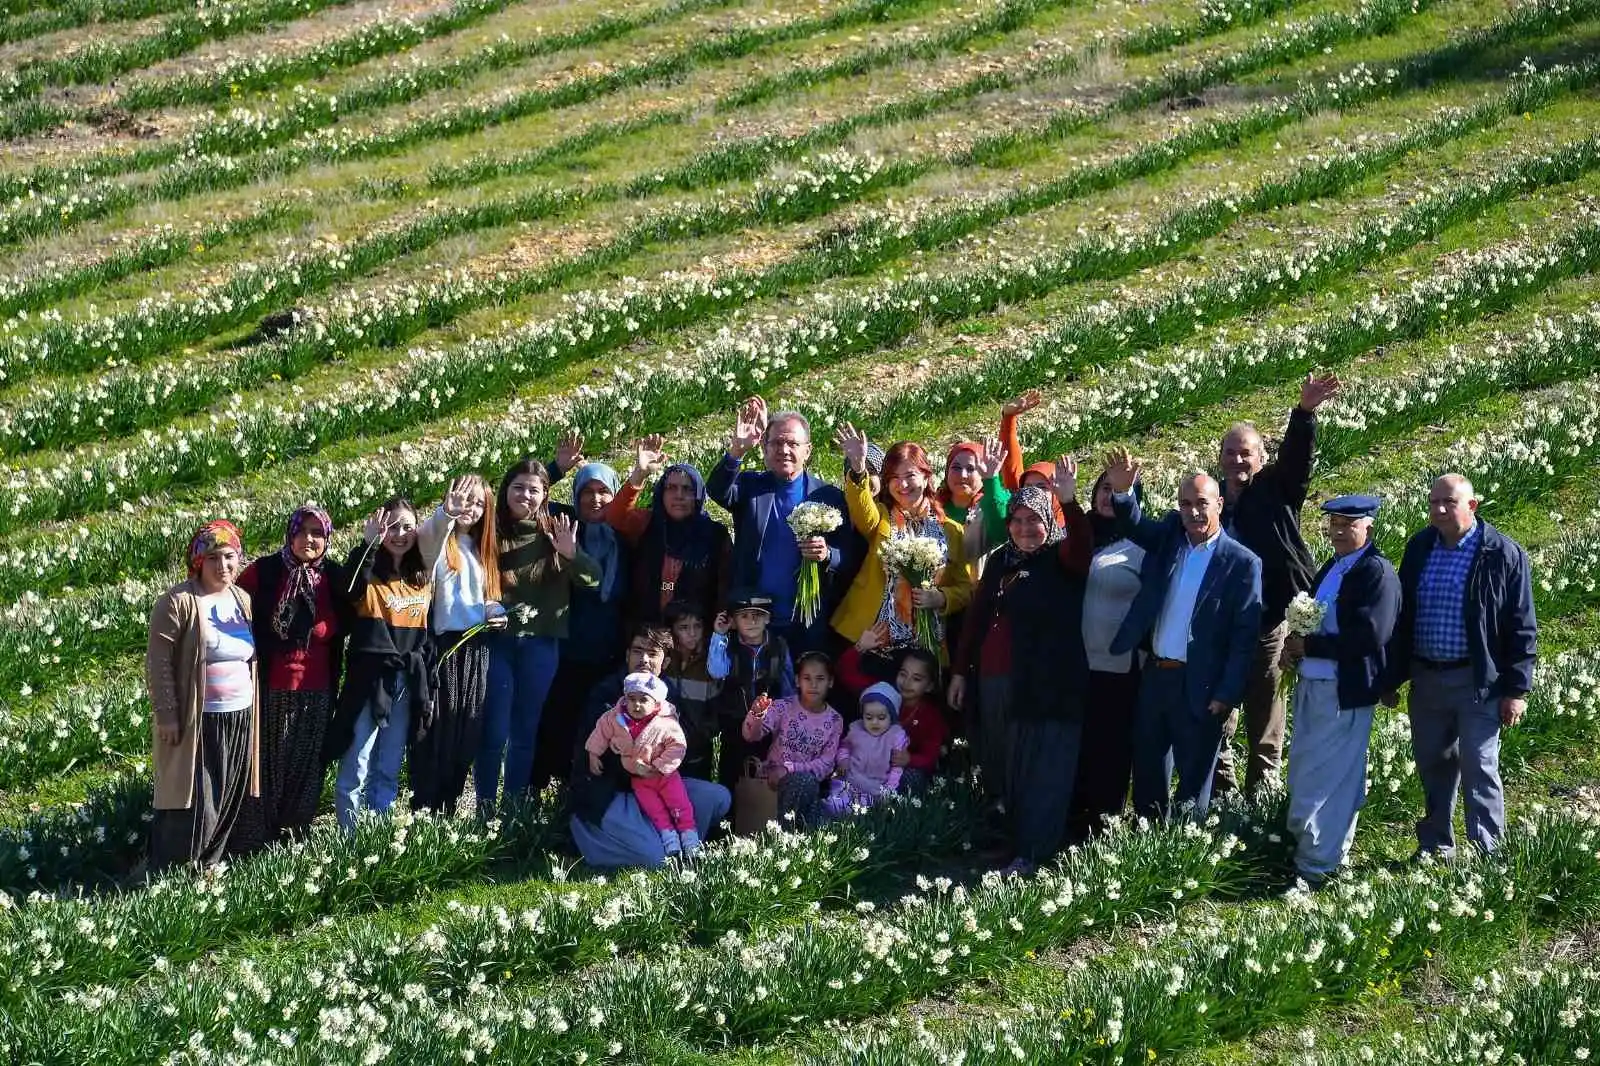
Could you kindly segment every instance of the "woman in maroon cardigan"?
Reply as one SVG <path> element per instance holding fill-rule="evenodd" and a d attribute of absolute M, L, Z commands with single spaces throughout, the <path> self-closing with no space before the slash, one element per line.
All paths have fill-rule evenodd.
<path fill-rule="evenodd" d="M 344 631 L 338 604 L 342 570 L 326 553 L 333 526 L 325 510 L 306 505 L 290 516 L 282 549 L 252 561 L 236 582 L 250 594 L 255 605 L 252 627 L 259 657 L 261 797 L 246 802 L 233 850 L 237 851 L 306 832 L 316 813 L 325 775 L 320 751 L 334 704 L 341 666 Z"/>

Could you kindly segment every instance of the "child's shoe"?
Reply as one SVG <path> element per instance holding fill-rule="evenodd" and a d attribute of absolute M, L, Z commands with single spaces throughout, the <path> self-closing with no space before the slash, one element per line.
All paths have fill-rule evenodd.
<path fill-rule="evenodd" d="M 698 833 L 695 829 L 688 829 L 679 834 L 682 854 L 686 858 L 692 858 L 696 856 L 702 847 L 702 843 Z"/>
<path fill-rule="evenodd" d="M 660 830 L 660 838 L 667 857 L 671 858 L 680 854 L 681 848 L 679 834 L 670 828 Z"/>

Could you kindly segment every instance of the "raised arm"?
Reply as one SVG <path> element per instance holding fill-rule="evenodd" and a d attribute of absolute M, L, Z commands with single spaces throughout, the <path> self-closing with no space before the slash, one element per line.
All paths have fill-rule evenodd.
<path fill-rule="evenodd" d="M 707 495 L 730 513 L 734 511 L 740 501 L 741 491 L 740 466 L 748 450 L 759 445 L 765 433 L 768 413 L 765 401 L 759 397 L 751 397 L 742 404 L 737 415 L 735 428 L 724 455 L 707 480 Z"/>
<path fill-rule="evenodd" d="M 1062 456 L 1057 460 L 1054 481 L 1054 489 L 1064 517 L 1066 536 L 1057 549 L 1060 561 L 1069 572 L 1087 576 L 1094 553 L 1093 532 L 1087 517 L 1076 498 L 1078 467 L 1075 459 L 1070 456 Z"/>
<path fill-rule="evenodd" d="M 847 507 L 852 524 L 861 535 L 871 540 L 874 536 L 885 537 L 893 533 L 887 512 L 873 496 L 868 482 L 866 462 L 868 439 L 865 433 L 846 422 L 836 433 L 835 440 L 844 455 L 846 472 L 844 491 Z"/>
<path fill-rule="evenodd" d="M 1277 480 L 1286 501 L 1295 508 L 1302 507 L 1309 492 L 1315 457 L 1316 409 L 1339 392 L 1341 384 L 1335 375 L 1308 375 L 1302 386 L 1300 402 L 1291 411 L 1283 440 L 1274 466 Z"/>
<path fill-rule="evenodd" d="M 1004 487 L 1013 492 L 1019 488 L 1025 467 L 1024 454 L 1020 439 L 1019 428 L 1019 416 L 1041 405 L 1042 397 L 1038 390 L 1030 390 L 1005 403 L 1002 412 L 999 431 L 999 441 L 1004 450 L 1004 461 L 999 471 L 1000 478 Z"/>

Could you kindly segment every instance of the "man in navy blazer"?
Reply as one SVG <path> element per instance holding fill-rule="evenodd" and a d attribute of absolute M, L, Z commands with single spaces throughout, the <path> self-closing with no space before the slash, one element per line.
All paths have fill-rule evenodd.
<path fill-rule="evenodd" d="M 1493 850 L 1504 831 L 1504 798 L 1498 763 L 1501 728 L 1517 725 L 1525 711 L 1536 659 L 1537 631 L 1529 558 L 1521 546 L 1475 515 L 1480 503 L 1469 480 L 1458 473 L 1437 478 L 1429 490 L 1429 525 L 1409 539 L 1398 571 L 1403 595 L 1400 615 L 1388 652 L 1384 687 L 1386 704 L 1395 705 L 1399 688 L 1408 681 L 1412 744 L 1425 799 L 1425 815 L 1417 824 L 1419 851 L 1449 854 L 1454 850 L 1453 816 L 1458 786 L 1464 794 L 1468 841 L 1484 851 Z"/>
<path fill-rule="evenodd" d="M 1301 879 L 1318 886 L 1344 864 L 1353 841 L 1358 813 L 1364 802 L 1369 741 L 1386 665 L 1385 648 L 1392 636 L 1400 608 L 1400 583 L 1393 567 L 1371 539 L 1371 529 L 1381 503 L 1375 496 L 1351 495 L 1328 500 L 1323 506 L 1335 554 L 1311 581 L 1314 598 L 1324 608 L 1323 619 L 1311 633 L 1287 636 L 1283 658 L 1286 663 L 1300 662 L 1293 704 L 1294 730 L 1290 750 L 1288 828 L 1298 843 L 1294 862 Z"/>
<path fill-rule="evenodd" d="M 1259 638 L 1262 603 L 1260 559 L 1221 530 L 1221 491 L 1214 477 L 1201 473 L 1191 474 L 1181 483 L 1177 510 L 1158 520 L 1145 518 L 1133 525 L 1131 487 L 1137 464 L 1114 473 L 1113 500 L 1127 536 L 1147 551 L 1141 570 L 1141 588 L 1111 645 L 1112 653 L 1147 650 L 1134 731 L 1134 808 L 1141 815 L 1166 817 L 1174 805 L 1192 804 L 1198 814 L 1207 808 L 1225 719 L 1244 699 Z M 1171 795 L 1172 770 L 1179 775 L 1176 796 Z"/>
<path fill-rule="evenodd" d="M 728 450 L 707 481 L 708 495 L 732 514 L 734 523 L 733 586 L 751 589 L 773 599 L 772 628 L 785 639 L 795 657 L 812 650 L 827 650 L 830 617 L 849 582 L 847 572 L 862 552 L 851 544 L 853 531 L 847 518 L 829 536 L 798 540 L 787 524 L 789 514 L 802 502 L 817 502 L 845 513 L 846 504 L 841 490 L 806 470 L 812 449 L 809 422 L 797 412 L 780 412 L 769 416 L 764 400 L 756 396 L 742 404 Z M 796 615 L 796 597 L 801 560 L 822 563 L 822 603 L 817 618 L 807 627 Z M 745 453 L 760 443 L 766 468 L 761 471 L 740 471 Z"/>

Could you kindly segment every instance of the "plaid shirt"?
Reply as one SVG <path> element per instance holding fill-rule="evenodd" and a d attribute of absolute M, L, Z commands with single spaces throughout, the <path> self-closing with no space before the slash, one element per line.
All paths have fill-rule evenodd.
<path fill-rule="evenodd" d="M 1430 550 L 1419 577 L 1414 632 L 1414 656 L 1428 660 L 1446 662 L 1469 658 L 1465 605 L 1466 586 L 1470 568 L 1482 542 L 1481 525 L 1477 522 L 1455 547 L 1449 547 L 1441 537 Z"/>

